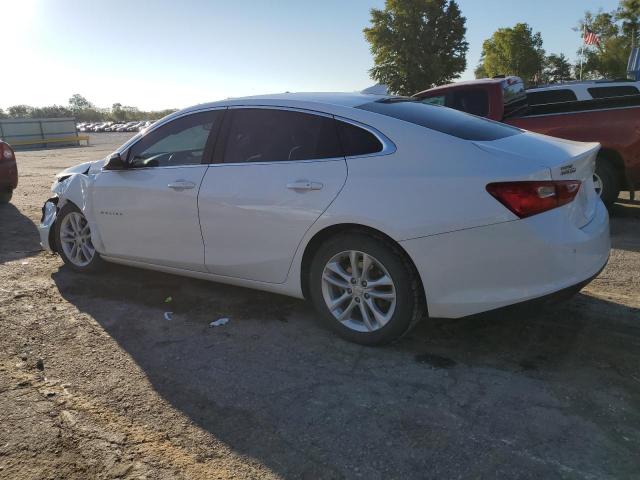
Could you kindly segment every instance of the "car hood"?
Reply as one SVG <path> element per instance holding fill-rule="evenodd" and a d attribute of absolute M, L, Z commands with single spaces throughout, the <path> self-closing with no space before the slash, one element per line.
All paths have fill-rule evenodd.
<path fill-rule="evenodd" d="M 95 161 L 83 162 L 83 163 L 70 167 L 56 174 L 56 178 L 58 179 L 76 174 L 86 174 L 102 167 L 104 160 L 97 160 Z"/>

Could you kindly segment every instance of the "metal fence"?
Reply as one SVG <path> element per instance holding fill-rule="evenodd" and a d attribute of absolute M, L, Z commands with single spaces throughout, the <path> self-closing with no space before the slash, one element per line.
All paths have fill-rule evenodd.
<path fill-rule="evenodd" d="M 17 149 L 32 148 L 45 148 L 51 146 L 60 146 L 79 145 L 78 137 L 75 118 L 44 118 L 42 119 L 4 119 L 0 120 L 0 139 L 8 143 Z"/>

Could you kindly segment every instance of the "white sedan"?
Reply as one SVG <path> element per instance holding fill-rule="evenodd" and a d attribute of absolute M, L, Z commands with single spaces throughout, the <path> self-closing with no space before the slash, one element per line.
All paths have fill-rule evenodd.
<path fill-rule="evenodd" d="M 69 267 L 80 272 L 93 271 L 107 261 L 249 287 L 311 300 L 326 323 L 347 339 L 364 344 L 381 344 L 401 337 L 424 316 L 458 318 L 580 287 L 599 273 L 608 260 L 610 245 L 607 211 L 593 189 L 592 176 L 599 145 L 570 142 L 538 135 L 438 106 L 427 105 L 405 98 L 357 94 L 285 94 L 229 100 L 192 107 L 172 114 L 131 139 L 107 159 L 77 166 L 59 174 L 53 189 L 55 196 L 45 203 L 40 231 L 43 247 L 58 253 Z"/>

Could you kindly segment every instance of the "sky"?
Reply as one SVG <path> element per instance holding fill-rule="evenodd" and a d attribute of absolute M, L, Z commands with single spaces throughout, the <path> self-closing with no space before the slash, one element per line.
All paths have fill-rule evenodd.
<path fill-rule="evenodd" d="M 384 7 L 384 0 L 325 0 L 321 1 L 287 0 L 266 1 L 262 0 L 0 0 L 1 35 L 3 72 L 0 76 L 0 108 L 18 104 L 40 106 L 56 104 L 65 105 L 72 94 L 79 93 L 99 107 L 109 107 L 115 102 L 144 109 L 179 108 L 230 97 L 289 91 L 357 91 L 374 84 L 367 74 L 374 62 L 361 30 L 369 24 L 370 9 Z M 468 65 L 461 79 L 471 79 L 479 60 L 483 42 L 497 29 L 525 21 L 542 34 L 547 53 L 563 53 L 573 60 L 581 44 L 580 33 L 572 30 L 586 10 L 612 10 L 618 5 L 616 0 L 457 0 L 467 21 Z"/>

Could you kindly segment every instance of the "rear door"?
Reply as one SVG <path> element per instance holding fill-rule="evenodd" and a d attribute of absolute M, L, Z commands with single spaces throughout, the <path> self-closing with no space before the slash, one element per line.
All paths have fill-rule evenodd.
<path fill-rule="evenodd" d="M 289 109 L 253 108 L 230 108 L 223 129 L 224 141 L 219 143 L 215 158 L 220 162 L 211 165 L 204 178 L 199 196 L 200 220 L 205 247 L 205 263 L 208 271 L 218 275 L 280 284 L 285 281 L 293 257 L 304 234 L 336 197 L 346 181 L 347 169 L 338 138 L 335 121 L 331 116 Z"/>

